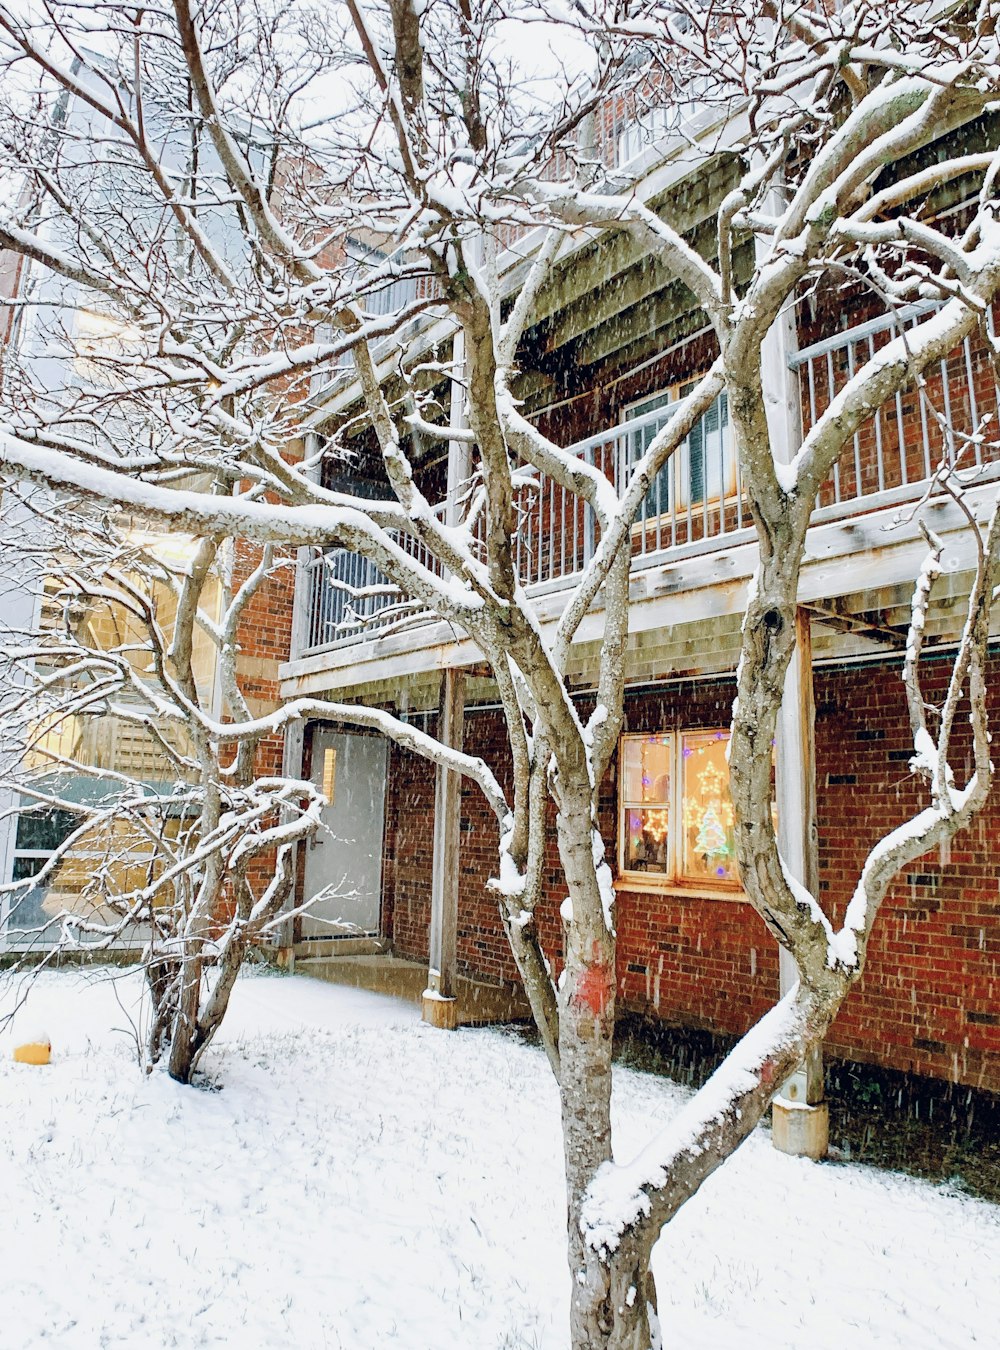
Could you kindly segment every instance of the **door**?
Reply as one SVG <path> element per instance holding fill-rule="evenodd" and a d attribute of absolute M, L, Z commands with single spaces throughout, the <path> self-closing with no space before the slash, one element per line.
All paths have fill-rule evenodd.
<path fill-rule="evenodd" d="M 317 727 L 312 742 L 312 782 L 329 799 L 321 814 L 321 825 L 312 843 L 307 847 L 304 869 L 305 896 L 314 902 L 301 918 L 303 939 L 347 937 L 379 932 L 386 779 L 386 746 L 383 737 L 348 734 Z"/>

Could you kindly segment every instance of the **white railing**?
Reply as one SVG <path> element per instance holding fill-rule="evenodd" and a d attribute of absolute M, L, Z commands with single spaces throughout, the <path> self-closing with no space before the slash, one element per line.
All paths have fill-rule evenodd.
<path fill-rule="evenodd" d="M 817 498 L 817 509 L 830 514 L 849 513 L 881 493 L 907 498 L 945 463 L 960 474 L 977 475 L 996 465 L 997 414 L 1000 395 L 987 346 L 969 337 L 948 356 L 925 371 L 921 385 L 913 384 L 880 407 L 852 439 Z M 929 300 L 869 321 L 800 350 L 790 364 L 799 374 L 804 430 L 813 425 L 850 378 L 888 342 L 910 330 L 938 304 Z M 995 313 L 987 315 L 988 334 L 995 342 Z"/>
<path fill-rule="evenodd" d="M 925 375 L 921 388 L 909 387 L 874 414 L 852 439 L 817 498 L 817 521 L 855 514 L 919 496 L 943 461 L 968 478 L 1000 475 L 997 424 L 1000 395 L 986 345 L 969 339 Z M 750 536 L 751 518 L 731 440 L 724 394 L 660 473 L 644 500 L 633 527 L 633 565 L 638 568 L 687 554 L 717 551 Z M 430 617 L 417 603 L 401 598 L 372 563 L 343 549 L 333 549 L 309 562 L 306 588 L 307 624 L 301 655 L 419 622 Z M 531 470 L 519 472 L 515 496 L 518 519 L 514 544 L 515 564 L 523 585 L 536 594 L 565 587 L 591 561 L 600 533 L 591 507 L 546 476 Z M 789 362 L 800 378 L 803 430 L 812 425 L 851 376 L 887 342 L 912 326 L 934 306 L 930 302 L 862 324 L 800 350 Z M 576 443 L 571 449 L 580 459 L 602 471 L 619 488 L 670 410 L 664 406 Z M 440 575 L 441 567 L 421 541 L 402 533 L 397 541 L 412 556 Z M 993 315 L 988 330 L 995 336 Z"/>
<path fill-rule="evenodd" d="M 744 528 L 750 522 L 729 440 L 721 424 L 683 444 L 660 473 L 643 503 L 633 529 L 633 553 L 644 562 L 687 546 L 698 552 Z M 343 548 L 318 553 L 307 563 L 305 639 L 298 656 L 427 620 L 426 612 L 415 602 L 403 599 L 371 561 Z M 599 528 L 591 507 L 552 479 L 533 470 L 521 470 L 514 493 L 518 522 L 514 542 L 514 561 L 523 585 L 536 592 L 563 587 L 589 563 L 599 538 Z M 570 447 L 579 458 L 604 472 L 619 489 L 669 412 L 666 407 L 628 420 L 612 430 L 588 438 Z M 406 552 L 440 575 L 442 568 L 421 540 L 401 532 L 396 540 Z M 475 543 L 483 546 L 481 517 Z M 446 510 L 444 502 L 435 509 L 442 520 Z"/>
<path fill-rule="evenodd" d="M 402 597 L 376 565 L 365 557 L 341 547 L 317 552 L 308 563 L 305 590 L 307 617 L 304 651 L 322 649 L 425 617 L 425 611 L 415 602 Z M 405 552 L 437 575 L 442 573 L 442 566 L 422 541 L 411 535 L 400 533 L 392 535 Z M 436 514 L 444 520 L 444 504 L 436 508 Z"/>

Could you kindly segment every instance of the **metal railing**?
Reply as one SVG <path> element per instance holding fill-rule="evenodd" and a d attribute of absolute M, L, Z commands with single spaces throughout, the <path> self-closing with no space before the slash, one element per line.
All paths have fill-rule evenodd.
<path fill-rule="evenodd" d="M 966 336 L 964 342 L 875 412 L 852 438 L 818 496 L 816 506 L 823 514 L 853 513 L 864 501 L 871 510 L 882 493 L 905 498 L 928 481 L 943 463 L 960 474 L 977 475 L 996 463 L 996 419 L 1000 395 L 987 345 Z M 807 433 L 855 373 L 893 339 L 911 330 L 938 305 L 928 300 L 879 317 L 801 349 L 789 364 L 799 373 L 803 428 Z M 986 315 L 989 337 L 995 341 L 995 312 Z"/>
<path fill-rule="evenodd" d="M 400 595 L 387 576 L 368 558 L 342 548 L 332 548 L 316 553 L 306 565 L 305 597 L 307 622 L 303 651 L 314 651 L 404 624 L 426 614 L 419 603 Z M 422 540 L 408 534 L 393 532 L 391 536 L 404 552 L 438 576 L 442 575 L 442 566 Z M 434 512 L 444 520 L 445 505 L 441 504 Z"/>
<path fill-rule="evenodd" d="M 986 345 L 969 339 L 876 413 L 854 435 L 818 496 L 816 521 L 865 512 L 896 501 L 918 498 L 943 461 L 970 478 L 1000 473 L 996 427 L 1000 395 Z M 641 568 L 673 556 L 716 551 L 750 536 L 751 517 L 732 443 L 723 395 L 663 468 L 644 499 L 632 529 L 633 566 Z M 580 498 L 537 470 L 521 469 L 516 476 L 514 558 L 521 583 L 534 594 L 564 588 L 589 564 L 601 534 L 592 509 Z M 300 655 L 429 619 L 418 603 L 403 598 L 371 562 L 346 550 L 332 549 L 308 563 L 306 634 Z M 935 306 L 929 302 L 856 326 L 800 350 L 789 363 L 800 379 L 803 431 L 807 432 L 848 380 L 893 337 L 910 329 Z M 570 446 L 577 458 L 603 472 L 619 491 L 670 410 L 668 404 Z M 400 533 L 398 544 L 439 576 L 443 568 L 419 539 Z M 484 545 L 481 516 L 472 542 L 482 552 Z M 995 316 L 990 315 L 989 332 L 995 337 Z M 445 503 L 436 509 L 444 520 Z"/>

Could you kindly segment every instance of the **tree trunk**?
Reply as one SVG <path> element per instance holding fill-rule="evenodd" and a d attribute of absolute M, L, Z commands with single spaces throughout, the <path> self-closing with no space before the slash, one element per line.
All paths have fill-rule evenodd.
<path fill-rule="evenodd" d="M 559 845 L 572 907 L 572 919 L 566 926 L 565 968 L 560 991 L 559 1047 L 561 1072 L 560 1087 L 568 1218 L 568 1257 L 571 1275 L 571 1344 L 574 1350 L 648 1350 L 660 1342 L 651 1338 L 648 1305 L 655 1309 L 655 1295 L 647 1258 L 625 1244 L 607 1260 L 586 1245 L 581 1227 L 581 1210 L 587 1189 L 601 1167 L 611 1160 L 610 1104 L 616 984 L 614 934 L 607 928 L 595 865 L 589 784 L 570 794 L 561 783 L 558 822 Z"/>
<path fill-rule="evenodd" d="M 584 1279 L 573 1290 L 572 1350 L 661 1350 L 662 1344 L 656 1310 L 655 1284 L 649 1266 L 649 1250 L 643 1245 L 624 1238 L 620 1247 L 608 1258 L 588 1250 Z"/>
<path fill-rule="evenodd" d="M 200 1004 L 203 964 L 201 938 L 190 937 L 185 940 L 186 951 L 181 963 L 180 986 L 172 1025 L 168 1071 L 171 1077 L 184 1084 L 190 1083 L 195 1064 L 197 1049 L 196 1041 Z"/>

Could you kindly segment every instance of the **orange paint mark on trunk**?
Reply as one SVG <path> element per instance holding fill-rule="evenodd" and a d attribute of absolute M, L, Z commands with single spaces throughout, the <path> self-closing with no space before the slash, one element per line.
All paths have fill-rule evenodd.
<path fill-rule="evenodd" d="M 612 973 L 609 967 L 604 963 L 591 966 L 581 975 L 574 993 L 574 1002 L 589 1009 L 595 1016 L 601 1016 L 611 1001 L 612 985 Z"/>

